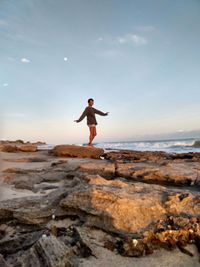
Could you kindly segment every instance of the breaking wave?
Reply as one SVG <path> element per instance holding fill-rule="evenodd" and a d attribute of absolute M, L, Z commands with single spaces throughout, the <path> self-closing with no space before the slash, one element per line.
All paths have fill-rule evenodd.
<path fill-rule="evenodd" d="M 190 139 L 187 139 L 183 140 L 167 140 L 147 141 L 140 141 L 120 142 L 113 142 L 99 143 L 95 146 L 100 147 L 105 149 L 106 150 L 128 150 L 149 151 L 164 151 L 174 153 L 195 152 L 200 152 L 200 140 Z"/>
<path fill-rule="evenodd" d="M 200 148 L 200 140 L 196 140 L 192 146 L 192 147 L 199 148 Z"/>

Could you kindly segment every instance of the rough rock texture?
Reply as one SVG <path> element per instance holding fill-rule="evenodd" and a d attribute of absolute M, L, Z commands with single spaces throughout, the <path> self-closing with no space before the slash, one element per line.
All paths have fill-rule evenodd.
<path fill-rule="evenodd" d="M 20 257 L 18 257 L 17 262 L 17 266 L 26 267 L 31 267 L 33 266 L 42 267 L 46 266 L 51 267 L 70 267 L 74 266 L 73 261 L 74 254 L 73 253 L 72 249 L 68 247 L 62 242 L 53 236 L 44 236 L 39 239 L 35 244 Z"/>
<path fill-rule="evenodd" d="M 86 223 L 103 229 L 107 231 L 130 233 L 138 232 L 149 226 L 150 224 L 159 220 L 170 214 L 176 215 L 200 216 L 199 199 L 200 198 L 197 194 L 178 192 L 174 189 L 169 190 L 164 187 L 156 185 L 151 185 L 140 183 L 131 184 L 117 179 L 113 181 L 108 181 L 97 175 L 89 175 L 84 178 L 86 182 L 82 184 L 82 186 L 72 192 L 64 199 L 60 203 L 61 206 L 74 214 L 74 211 L 85 213 L 85 217 Z"/>
<path fill-rule="evenodd" d="M 166 204 L 166 209 L 167 209 L 169 213 L 174 214 L 186 216 L 196 216 L 200 217 L 200 195 L 196 195 L 196 196 L 190 193 L 174 193 L 170 195 L 169 194 L 168 201 L 164 204 Z"/>
<path fill-rule="evenodd" d="M 104 155 L 105 158 L 111 160 L 122 160 L 138 162 L 150 161 L 157 162 L 157 161 L 160 162 L 163 160 L 179 160 L 179 159 L 196 161 L 200 161 L 200 153 L 193 153 L 195 152 L 176 154 L 170 154 L 165 152 L 159 151 L 136 151 L 126 150 L 123 150 L 119 151 L 114 151 L 106 153 Z"/>
<path fill-rule="evenodd" d="M 4 258 L 0 253 L 0 267 L 10 267 L 6 262 L 4 259 Z"/>
<path fill-rule="evenodd" d="M 15 145 L 5 144 L 1 144 L 0 147 L 0 151 L 5 152 L 17 152 L 18 150 L 16 146 Z"/>
<path fill-rule="evenodd" d="M 36 152 L 37 150 L 37 146 L 35 145 L 20 145 L 22 146 L 18 146 L 18 150 L 24 152 Z"/>
<path fill-rule="evenodd" d="M 0 146 L 0 151 L 5 152 L 19 152 L 17 151 L 26 152 L 36 152 L 37 150 L 37 146 L 35 145 L 16 145 L 12 144 L 14 145 L 8 144 L 3 144 L 1 145 Z"/>
<path fill-rule="evenodd" d="M 99 174 L 105 177 L 123 177 L 131 179 L 137 181 L 142 181 L 150 183 L 166 184 L 187 185 L 192 185 L 200 183 L 200 166 L 198 162 L 168 162 L 162 161 L 161 163 L 149 161 L 141 162 L 124 162 L 119 160 L 114 163 L 110 162 L 86 163 L 80 165 L 80 171 L 81 171 L 93 174 Z"/>
<path fill-rule="evenodd" d="M 50 151 L 50 155 L 51 154 L 55 156 L 66 157 L 71 157 L 86 158 L 90 158 L 99 159 L 101 155 L 105 154 L 104 153 L 104 150 L 99 148 L 89 147 L 85 147 L 73 145 L 57 145 L 59 146 L 55 146 L 55 148 Z"/>
<path fill-rule="evenodd" d="M 67 214 L 58 205 L 61 199 L 68 194 L 68 190 L 64 187 L 65 188 L 60 188 L 52 192 L 46 196 L 36 196 L 20 198 L 13 199 L 0 202 L 0 221 L 12 219 L 16 219 L 20 222 L 28 224 L 43 224 L 47 222 L 51 219 L 53 214 L 56 214 L 56 216 L 61 216 Z M 70 185 L 73 186 L 74 184 Z"/>
<path fill-rule="evenodd" d="M 174 265 L 170 251 L 165 258 L 171 260 L 171 265 L 169 261 L 161 262 L 156 266 L 198 266 L 196 248 L 200 249 L 200 219 L 199 168 L 200 154 L 192 153 L 181 155 L 176 155 L 159 152 L 138 152 L 132 151 L 112 152 L 104 154 L 105 160 L 78 158 L 88 156 L 89 151 L 97 151 L 92 148 L 83 148 L 81 153 L 78 146 L 78 154 L 64 154 L 76 158 L 61 159 L 46 151 L 8 153 L 0 152 L 1 159 L 0 170 L 0 266 L 21 267 L 78 266 L 88 266 L 131 266 L 135 264 L 142 267 L 141 261 L 135 261 L 125 257 L 140 257 L 148 255 L 161 248 L 177 251 L 174 255 L 180 255 L 183 251 L 185 259 L 179 264 L 178 259 Z M 18 140 L 14 142 L 0 142 L 0 145 L 22 146 L 34 144 Z M 155 265 L 157 254 L 148 257 L 144 266 Z M 162 249 L 161 255 L 165 255 Z"/>
<path fill-rule="evenodd" d="M 80 165 L 80 171 L 87 172 L 91 174 L 97 174 L 107 176 L 111 176 L 111 177 L 115 175 L 115 165 L 114 163 L 104 162 L 98 162 L 94 163 L 85 163 Z"/>
<path fill-rule="evenodd" d="M 155 186 L 131 185 L 117 181 L 108 181 L 99 176 L 91 176 L 89 179 L 89 184 L 83 184 L 82 188 L 71 193 L 65 199 L 61 201 L 61 206 L 69 211 L 71 208 L 74 213 L 74 210 L 79 210 L 84 212 L 88 215 L 86 219 L 87 224 L 93 225 L 109 231 L 118 232 L 136 232 L 148 226 L 152 222 L 161 218 L 164 214 L 165 210 L 162 206 L 162 201 L 163 193 L 159 186 Z"/>
<path fill-rule="evenodd" d="M 154 163 L 148 162 L 143 163 L 118 163 L 116 170 L 117 175 L 124 177 L 131 178 L 137 181 L 138 180 L 161 183 L 165 184 L 169 183 L 170 184 L 182 184 L 193 185 L 198 182 L 200 175 L 200 167 L 198 163 L 186 163 L 188 164 L 180 163 L 174 163 L 162 164 L 162 165 Z"/>

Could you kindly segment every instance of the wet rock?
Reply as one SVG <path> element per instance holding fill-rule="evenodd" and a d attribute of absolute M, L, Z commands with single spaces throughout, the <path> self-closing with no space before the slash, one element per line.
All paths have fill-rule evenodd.
<path fill-rule="evenodd" d="M 103 155 L 104 152 L 103 149 L 91 147 L 87 147 L 72 145 L 57 145 L 59 146 L 55 146 L 54 149 L 51 150 L 50 153 L 51 154 L 55 156 L 64 157 L 71 157 L 86 158 L 90 158 L 99 159 L 101 155 Z"/>

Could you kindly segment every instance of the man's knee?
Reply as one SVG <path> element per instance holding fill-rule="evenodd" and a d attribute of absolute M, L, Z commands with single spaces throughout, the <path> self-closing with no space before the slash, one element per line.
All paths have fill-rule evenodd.
<path fill-rule="evenodd" d="M 98 135 L 97 134 L 95 131 L 93 135 L 94 137 Z"/>

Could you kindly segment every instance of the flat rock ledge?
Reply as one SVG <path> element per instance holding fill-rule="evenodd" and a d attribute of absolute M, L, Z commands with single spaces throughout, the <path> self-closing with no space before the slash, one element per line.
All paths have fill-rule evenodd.
<path fill-rule="evenodd" d="M 23 144 L 23 145 L 7 144 L 0 144 L 0 151 L 5 152 L 34 152 L 38 151 L 37 145 L 29 144 L 30 145 Z"/>
<path fill-rule="evenodd" d="M 99 148 L 90 147 L 86 147 L 73 145 L 60 145 L 56 146 L 51 150 L 48 152 L 54 156 L 63 157 L 71 157 L 76 158 L 74 157 L 81 158 L 89 158 L 98 159 L 104 154 L 104 150 Z"/>

